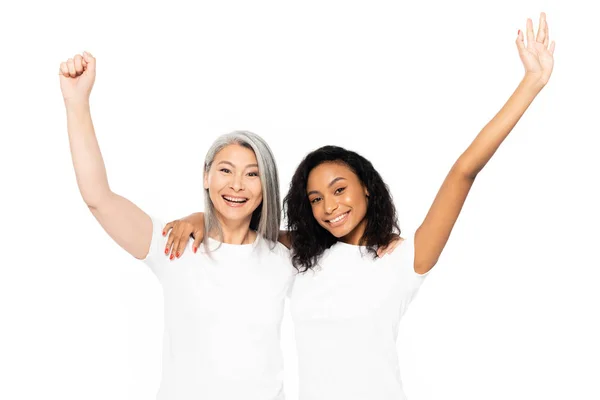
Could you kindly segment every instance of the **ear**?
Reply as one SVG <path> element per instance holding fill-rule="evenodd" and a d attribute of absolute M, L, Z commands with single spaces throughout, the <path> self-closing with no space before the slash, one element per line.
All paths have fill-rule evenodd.
<path fill-rule="evenodd" d="M 206 172 L 204 172 L 203 177 L 203 183 L 204 189 L 208 189 L 208 173 Z"/>
<path fill-rule="evenodd" d="M 370 196 L 369 192 L 365 186 L 364 189 L 364 193 L 367 198 L 371 197 Z"/>

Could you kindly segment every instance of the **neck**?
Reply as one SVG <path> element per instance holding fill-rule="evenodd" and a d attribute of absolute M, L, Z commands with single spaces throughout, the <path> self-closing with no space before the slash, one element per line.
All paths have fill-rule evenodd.
<path fill-rule="evenodd" d="M 360 241 L 364 234 L 366 227 L 367 221 L 365 217 L 350 233 L 345 236 L 341 237 L 339 240 L 347 244 L 355 245 L 359 245 Z"/>
<path fill-rule="evenodd" d="M 250 244 L 254 242 L 257 236 L 256 232 L 250 229 L 250 219 L 239 221 L 234 221 L 226 220 L 218 216 L 217 218 L 220 224 L 223 236 L 222 241 L 223 243 L 240 245 L 243 244 Z M 216 230 L 212 230 L 210 237 L 216 240 L 222 240 L 218 236 Z"/>

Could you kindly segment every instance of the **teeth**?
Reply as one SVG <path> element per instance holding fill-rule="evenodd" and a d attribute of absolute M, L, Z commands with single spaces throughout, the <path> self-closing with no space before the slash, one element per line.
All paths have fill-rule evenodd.
<path fill-rule="evenodd" d="M 329 221 L 330 223 L 334 223 L 339 221 L 343 219 L 347 213 L 345 213 L 337 217 L 336 218 Z"/>
<path fill-rule="evenodd" d="M 247 199 L 237 198 L 233 198 L 225 196 L 223 196 L 224 199 L 231 202 L 239 203 L 243 203 L 247 201 Z"/>

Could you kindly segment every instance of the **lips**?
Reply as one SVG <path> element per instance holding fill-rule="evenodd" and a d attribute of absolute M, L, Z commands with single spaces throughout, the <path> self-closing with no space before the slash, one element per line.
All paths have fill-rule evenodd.
<path fill-rule="evenodd" d="M 244 205 L 248 200 L 248 198 L 242 197 L 224 195 L 220 196 L 225 200 L 225 203 L 233 207 L 238 207 Z"/>
<path fill-rule="evenodd" d="M 326 221 L 331 227 L 336 227 L 341 225 L 344 224 L 347 219 L 350 212 L 351 211 L 346 212 Z"/>

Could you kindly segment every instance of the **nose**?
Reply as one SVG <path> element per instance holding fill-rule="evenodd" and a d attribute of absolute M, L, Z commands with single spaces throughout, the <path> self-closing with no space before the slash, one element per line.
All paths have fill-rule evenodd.
<path fill-rule="evenodd" d="M 234 175 L 230 184 L 231 189 L 232 189 L 237 192 L 243 190 L 244 190 L 243 177 L 239 175 Z"/>
<path fill-rule="evenodd" d="M 338 207 L 338 205 L 336 201 L 332 197 L 328 196 L 324 198 L 325 212 L 328 214 L 332 214 Z"/>

